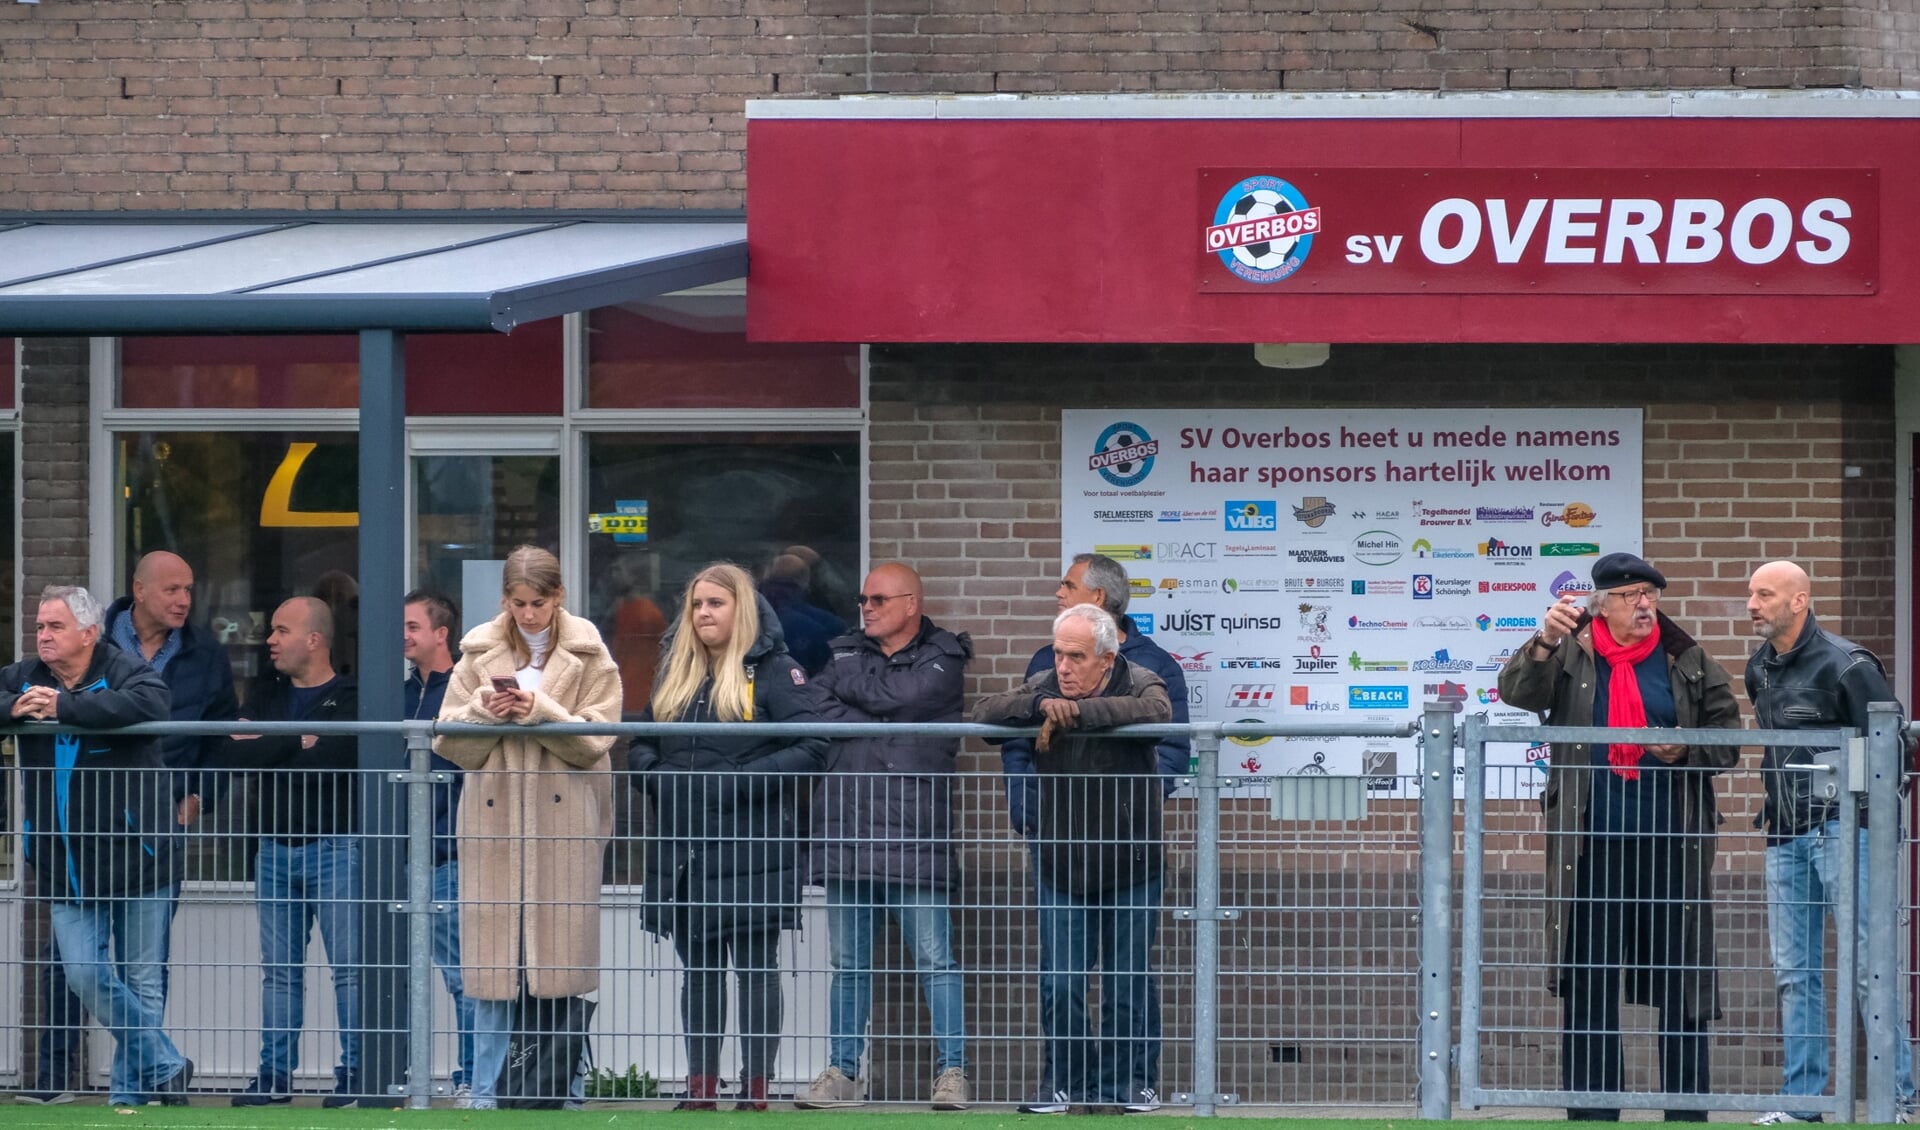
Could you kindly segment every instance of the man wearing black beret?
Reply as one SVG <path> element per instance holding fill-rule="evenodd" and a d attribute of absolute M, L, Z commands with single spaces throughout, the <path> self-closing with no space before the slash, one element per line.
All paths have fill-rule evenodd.
<path fill-rule="evenodd" d="M 1624 1091 L 1620 1011 L 1622 968 L 1628 1002 L 1659 1007 L 1660 1091 L 1702 1094 L 1710 1090 L 1707 1025 L 1718 1009 L 1710 893 L 1717 818 L 1712 777 L 1737 761 L 1737 747 L 1554 742 L 1545 797 L 1548 988 L 1563 1000 L 1562 1085 L 1568 1091 Z M 1502 702 L 1536 712 L 1547 726 L 1740 728 L 1740 713 L 1725 670 L 1657 607 L 1667 579 L 1635 554 L 1617 552 L 1598 558 L 1591 573 L 1595 591 L 1581 610 L 1572 594 L 1563 595 L 1545 614 L 1542 629 L 1510 658 L 1498 678 Z M 1618 1120 L 1619 1109 L 1581 1106 L 1567 1110 L 1572 1120 Z M 1668 1110 L 1668 1120 L 1706 1120 L 1706 1111 Z"/>

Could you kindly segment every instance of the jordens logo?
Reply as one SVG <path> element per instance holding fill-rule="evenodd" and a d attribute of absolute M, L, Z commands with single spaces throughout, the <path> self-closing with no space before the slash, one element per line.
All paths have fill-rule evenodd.
<path fill-rule="evenodd" d="M 1217 205 L 1213 221 L 1204 231 L 1204 251 L 1216 255 L 1229 272 L 1250 283 L 1268 284 L 1288 278 L 1304 264 L 1312 248 L 1313 237 L 1320 229 L 1320 209 L 1309 206 L 1301 192 L 1287 181 L 1271 175 L 1260 175 L 1244 179 L 1227 191 Z"/>
<path fill-rule="evenodd" d="M 1105 429 L 1096 442 L 1094 452 L 1089 459 L 1088 468 L 1099 473 L 1107 482 L 1117 487 L 1133 487 L 1144 481 L 1150 473 L 1160 445 L 1142 428 L 1129 422 L 1118 422 Z"/>

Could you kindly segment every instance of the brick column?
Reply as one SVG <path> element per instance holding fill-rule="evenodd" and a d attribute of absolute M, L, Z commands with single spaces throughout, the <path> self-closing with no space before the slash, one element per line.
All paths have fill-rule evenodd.
<path fill-rule="evenodd" d="M 21 590 L 19 596 L 23 639 L 27 637 L 37 608 L 39 592 L 48 584 L 86 584 L 89 576 L 88 449 L 89 383 L 87 339 L 25 339 L 21 365 L 20 399 L 21 489 Z M 114 594 L 94 594 L 105 601 Z"/>

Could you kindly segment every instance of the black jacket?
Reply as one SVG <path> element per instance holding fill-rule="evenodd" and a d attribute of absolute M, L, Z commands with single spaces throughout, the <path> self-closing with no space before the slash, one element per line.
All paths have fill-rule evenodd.
<path fill-rule="evenodd" d="M 246 739 L 228 739 L 222 761 L 231 768 L 261 770 L 257 789 L 259 834 L 292 846 L 323 838 L 357 833 L 358 740 L 352 735 L 320 735 L 312 748 L 303 748 L 301 735 L 275 735 Z M 248 715 L 257 721 L 354 721 L 358 717 L 357 688 L 352 676 L 338 675 L 326 693 L 297 718 L 291 716 L 291 681 L 278 675 L 269 683 L 261 702 L 249 708 Z"/>
<path fill-rule="evenodd" d="M 159 739 L 150 736 L 35 734 L 34 723 L 22 723 L 27 728 L 15 738 L 24 779 L 26 861 L 35 867 L 42 893 L 60 901 L 83 901 L 151 894 L 179 880 L 179 860 L 174 849 L 175 805 Z M 38 658 L 22 660 L 0 671 L 0 718 L 11 720 L 12 703 L 30 686 L 59 687 L 57 722 L 78 727 L 103 729 L 167 719 L 170 701 L 165 683 L 146 663 L 115 648 L 96 645 L 87 671 L 71 691 L 63 688 L 50 669 Z"/>
<path fill-rule="evenodd" d="M 1099 694 L 1080 700 L 1081 725 L 1056 741 L 1050 751 L 1033 750 L 1037 787 L 1036 839 L 1040 872 L 1050 887 L 1082 898 L 1139 885 L 1161 875 L 1163 854 L 1162 789 L 1156 762 L 1156 739 L 1123 738 L 1089 732 L 1123 725 L 1167 723 L 1173 712 L 1161 678 L 1117 655 L 1106 685 Z M 973 713 L 975 723 L 1021 726 L 1039 724 L 1042 699 L 1060 697 L 1057 676 L 1051 669 L 1015 690 L 980 700 Z"/>
<path fill-rule="evenodd" d="M 180 648 L 160 674 L 171 694 L 171 721 L 214 721 L 234 719 L 239 713 L 231 662 L 224 646 L 212 634 L 188 622 L 179 629 Z M 207 793 L 208 783 L 202 772 L 215 762 L 225 740 L 221 735 L 178 735 L 161 739 L 162 755 L 168 767 L 174 771 L 174 797 Z M 103 643 L 114 647 L 112 632 L 118 620 L 131 615 L 132 597 L 121 597 L 108 608 L 100 639 Z"/>
<path fill-rule="evenodd" d="M 433 859 L 436 867 L 457 858 L 458 844 L 455 825 L 464 778 L 460 767 L 435 752 L 430 757 L 431 770 L 449 774 L 449 783 L 433 785 Z M 452 670 L 431 673 L 425 676 L 416 668 L 411 668 L 404 684 L 404 701 L 406 717 L 411 720 L 422 719 L 437 720 Z"/>
<path fill-rule="evenodd" d="M 813 879 L 866 880 L 945 888 L 951 879 L 952 788 L 958 737 L 895 735 L 834 740 L 828 754 L 828 772 L 816 785 L 811 814 Z M 958 722 L 962 720 L 964 670 L 973 653 L 970 638 L 941 629 L 923 615 L 915 638 L 890 657 L 865 633 L 847 634 L 832 640 L 832 658 L 814 680 L 823 697 L 822 712 L 827 720 L 851 722 Z"/>
<path fill-rule="evenodd" d="M 1879 661 L 1870 650 L 1821 629 L 1810 612 L 1797 641 L 1785 655 L 1776 652 L 1772 641 L 1764 642 L 1749 660 L 1745 673 L 1746 690 L 1755 708 L 1757 726 L 1769 729 L 1831 729 L 1853 727 L 1864 735 L 1869 729 L 1868 707 L 1871 702 L 1896 700 Z M 1797 768 L 1821 762 L 1821 751 L 1808 747 L 1766 747 L 1762 763 L 1767 798 L 1754 824 L 1766 828 L 1771 842 L 1801 834 L 1834 817 L 1834 797 L 1814 796 L 1813 773 Z M 1862 827 L 1868 819 L 1864 795 L 1858 808 Z"/>
<path fill-rule="evenodd" d="M 635 738 L 629 749 L 630 780 L 653 809 L 652 833 L 645 839 L 643 924 L 653 932 L 691 938 L 797 927 L 801 873 L 799 803 L 808 775 L 822 769 L 827 740 L 784 736 L 695 734 Z M 821 699 L 798 664 L 787 654 L 777 617 L 761 598 L 761 634 L 745 659 L 751 671 L 753 721 L 816 722 Z M 717 722 L 709 700 L 709 679 L 679 722 Z M 638 721 L 656 721 L 651 705 Z M 672 647 L 672 629 L 663 641 L 663 653 Z"/>

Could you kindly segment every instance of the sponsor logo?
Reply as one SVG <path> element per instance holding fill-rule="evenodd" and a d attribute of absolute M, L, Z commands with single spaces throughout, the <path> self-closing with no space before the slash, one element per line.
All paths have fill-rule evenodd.
<path fill-rule="evenodd" d="M 1195 673 L 1205 673 L 1211 669 L 1206 659 L 1212 652 L 1185 649 L 1173 649 L 1168 652 L 1170 658 L 1174 660 L 1184 672 Z"/>
<path fill-rule="evenodd" d="M 1164 541 L 1156 543 L 1154 548 L 1159 560 L 1171 562 L 1201 562 L 1215 560 L 1218 555 L 1218 543 L 1209 541 L 1203 542 Z"/>
<path fill-rule="evenodd" d="M 1129 598 L 1138 599 L 1144 599 L 1152 596 L 1155 590 L 1153 582 L 1150 578 L 1140 577 L 1129 577 Z"/>
<path fill-rule="evenodd" d="M 1493 705 L 1499 703 L 1500 697 L 1497 688 L 1479 688 L 1474 692 L 1478 702 L 1484 705 Z"/>
<path fill-rule="evenodd" d="M 1221 670 L 1252 670 L 1285 669 L 1288 665 L 1288 660 L 1275 657 L 1238 657 L 1220 660 L 1217 666 Z"/>
<path fill-rule="evenodd" d="M 1533 507 L 1512 506 L 1514 507 L 1475 507 L 1474 518 L 1476 522 L 1493 524 L 1502 523 L 1532 523 L 1536 514 Z"/>
<path fill-rule="evenodd" d="M 1098 472 L 1105 481 L 1114 486 L 1123 488 L 1136 486 L 1150 476 L 1160 444 L 1138 425 L 1123 421 L 1110 425 L 1100 434 L 1088 462 L 1088 469 Z"/>
<path fill-rule="evenodd" d="M 1388 686 L 1364 685 L 1348 685 L 1348 708 L 1356 710 L 1402 709 L 1409 707 L 1409 687 L 1405 685 Z"/>
<path fill-rule="evenodd" d="M 1279 556 L 1277 544 L 1268 543 L 1260 544 L 1247 544 L 1223 543 L 1224 557 L 1233 558 L 1270 558 Z"/>
<path fill-rule="evenodd" d="M 1489 656 L 1487 661 L 1475 664 L 1474 669 L 1480 671 L 1493 671 L 1500 670 L 1511 657 L 1513 648 L 1505 648 Z"/>
<path fill-rule="evenodd" d="M 1539 544 L 1539 556 L 1548 557 L 1598 556 L 1600 551 L 1598 544 L 1579 542 L 1556 542 Z"/>
<path fill-rule="evenodd" d="M 1152 521 L 1155 513 L 1151 510 L 1097 510 L 1092 511 L 1093 517 L 1099 521 L 1109 523 L 1132 523 Z"/>
<path fill-rule="evenodd" d="M 1549 592 L 1556 597 L 1567 594 L 1585 595 L 1594 592 L 1594 587 L 1591 581 L 1577 577 L 1570 571 L 1562 570 L 1549 585 Z"/>
<path fill-rule="evenodd" d="M 1275 706 L 1275 684 L 1238 683 L 1231 686 L 1227 702 L 1229 708 L 1237 710 L 1272 710 Z"/>
<path fill-rule="evenodd" d="M 1291 594 L 1329 594 L 1337 592 L 1344 588 L 1346 583 L 1343 578 L 1331 577 L 1290 577 L 1284 578 L 1283 587 L 1285 592 Z"/>
<path fill-rule="evenodd" d="M 1215 615 L 1210 613 L 1184 612 L 1161 614 L 1159 626 L 1161 630 L 1188 635 L 1209 635 L 1213 633 Z"/>
<path fill-rule="evenodd" d="M 1434 546 L 1427 538 L 1416 539 L 1412 546 L 1413 555 L 1417 558 L 1440 559 L 1469 559 L 1479 556 L 1474 552 L 1460 547 L 1450 546 Z"/>
<path fill-rule="evenodd" d="M 1315 234 L 1320 230 L 1320 209 L 1309 205 L 1300 190 L 1279 176 L 1264 174 L 1243 179 L 1226 191 L 1216 206 L 1212 223 L 1204 227 L 1204 252 L 1214 255 L 1231 274 L 1247 282 L 1265 285 L 1287 279 L 1303 266 L 1312 249 Z"/>
<path fill-rule="evenodd" d="M 1315 688 L 1294 684 L 1289 687 L 1288 707 L 1292 710 L 1307 712 L 1334 712 L 1341 709 L 1341 704 L 1336 700 L 1313 697 Z"/>
<path fill-rule="evenodd" d="M 1159 591 L 1170 597 L 1178 593 L 1219 593 L 1225 584 L 1222 580 L 1213 578 L 1169 578 L 1160 579 L 1157 587 Z"/>
<path fill-rule="evenodd" d="M 1474 582 L 1471 578 L 1463 577 L 1436 577 L 1433 583 L 1435 594 L 1439 596 L 1467 596 L 1472 594 Z"/>
<path fill-rule="evenodd" d="M 1187 695 L 1190 712 L 1197 712 L 1204 711 L 1208 705 L 1207 683 L 1196 680 L 1187 680 Z"/>
<path fill-rule="evenodd" d="M 1477 554 L 1496 562 L 1515 562 L 1533 558 L 1534 548 L 1530 545 L 1509 543 L 1491 537 L 1486 541 L 1477 544 Z"/>
<path fill-rule="evenodd" d="M 1284 617 L 1268 616 L 1220 616 L 1219 621 L 1221 628 L 1230 635 L 1241 632 L 1282 630 L 1285 626 Z"/>
<path fill-rule="evenodd" d="M 1228 741 L 1244 747 L 1256 747 L 1264 745 L 1273 740 L 1271 736 L 1261 736 L 1257 737 L 1228 737 Z M 1257 718 L 1239 718 L 1234 721 L 1241 724 L 1256 725 L 1270 725 L 1269 720 Z M 1259 762 L 1253 761 L 1254 769 L 1249 771 L 1257 771 Z"/>
<path fill-rule="evenodd" d="M 1248 579 L 1226 578 L 1221 583 L 1221 591 L 1230 594 L 1270 594 L 1282 591 L 1282 581 L 1278 578 L 1266 577 L 1246 578 Z"/>
<path fill-rule="evenodd" d="M 1346 559 L 1345 555 L 1332 553 L 1324 549 L 1308 548 L 1306 549 L 1290 549 L 1287 553 L 1288 557 L 1298 564 L 1319 565 L 1344 563 Z"/>
<path fill-rule="evenodd" d="M 1443 617 L 1430 615 L 1420 617 L 1417 622 L 1419 627 L 1431 629 L 1454 630 L 1467 630 L 1473 626 L 1464 617 L 1456 616 Z"/>
<path fill-rule="evenodd" d="M 1467 526 L 1472 524 L 1472 509 L 1468 507 L 1429 507 L 1419 500 L 1414 500 L 1411 505 L 1418 525 L 1424 527 L 1450 527 Z"/>
<path fill-rule="evenodd" d="M 1432 600 L 1434 595 L 1434 577 L 1430 574 L 1415 574 L 1412 578 L 1412 595 L 1415 600 Z"/>
<path fill-rule="evenodd" d="M 1482 613 L 1475 617 L 1475 623 L 1482 632 L 1488 631 L 1492 625 L 1492 618 L 1486 614 Z"/>
<path fill-rule="evenodd" d="M 1328 641 L 1332 637 L 1328 621 L 1332 610 L 1331 605 L 1315 603 L 1302 603 L 1297 606 L 1298 623 L 1300 631 L 1296 638 L 1302 642 L 1321 643 Z"/>
<path fill-rule="evenodd" d="M 1533 592 L 1537 590 L 1537 584 L 1533 582 L 1499 582 L 1479 581 L 1478 586 L 1478 591 L 1483 594 L 1494 593 Z"/>
<path fill-rule="evenodd" d="M 1506 616 L 1494 618 L 1482 613 L 1474 621 L 1482 631 L 1526 631 L 1531 632 L 1538 629 L 1538 617 Z"/>
<path fill-rule="evenodd" d="M 1276 503 L 1272 500 L 1259 501 L 1227 501 L 1224 505 L 1224 529 L 1230 532 L 1273 531 L 1278 529 Z"/>
<path fill-rule="evenodd" d="M 1166 523 L 1177 523 L 1181 521 L 1181 511 L 1177 509 L 1163 509 L 1158 512 L 1157 522 Z"/>
<path fill-rule="evenodd" d="M 1429 658 L 1413 661 L 1412 670 L 1441 673 L 1462 672 L 1472 669 L 1473 665 L 1470 660 L 1464 658 L 1454 659 L 1447 649 L 1438 649 Z"/>
<path fill-rule="evenodd" d="M 1423 696 L 1449 708 L 1451 712 L 1457 714 L 1462 713 L 1468 694 L 1466 687 L 1462 684 L 1450 681 L 1434 684 L 1423 684 Z"/>
<path fill-rule="evenodd" d="M 1127 613 L 1137 632 L 1143 635 L 1150 636 L 1154 634 L 1153 616 L 1149 613 Z"/>
<path fill-rule="evenodd" d="M 1294 672 L 1303 674 L 1326 673 L 1338 671 L 1338 661 L 1330 656 L 1324 656 L 1320 647 L 1316 645 L 1309 648 L 1307 654 L 1294 656 Z"/>
<path fill-rule="evenodd" d="M 1398 788 L 1397 751 L 1390 747 L 1364 749 L 1361 756 L 1362 774 L 1367 778 L 1366 787 L 1368 791 L 1389 791 Z"/>
<path fill-rule="evenodd" d="M 1362 533 L 1353 539 L 1351 553 L 1354 560 L 1369 566 L 1385 566 L 1398 561 L 1403 555 L 1402 542 L 1398 535 L 1381 529 Z"/>
<path fill-rule="evenodd" d="M 1406 660 L 1370 660 L 1362 658 L 1357 650 L 1350 654 L 1347 661 L 1351 670 L 1362 672 L 1396 672 L 1409 670 Z"/>
<path fill-rule="evenodd" d="M 1350 616 L 1346 624 L 1350 630 L 1366 631 L 1387 630 L 1404 630 L 1409 626 L 1408 621 L 1401 619 L 1370 619 L 1357 616 Z"/>
<path fill-rule="evenodd" d="M 1550 527 L 1561 522 L 1571 528 L 1580 529 L 1592 525 L 1597 514 L 1590 505 L 1582 502 L 1570 502 L 1557 512 L 1543 509 L 1539 519 L 1543 526 Z"/>
<path fill-rule="evenodd" d="M 1154 556 L 1152 545 L 1095 544 L 1094 551 L 1118 561 L 1141 561 L 1152 560 Z"/>
<path fill-rule="evenodd" d="M 1384 596 L 1406 596 L 1408 591 L 1408 582 L 1396 579 L 1390 580 L 1383 579 L 1367 580 L 1356 579 L 1351 582 L 1351 595 Z"/>
<path fill-rule="evenodd" d="M 1308 496 L 1303 498 L 1301 505 L 1292 508 L 1292 516 L 1309 528 L 1317 529 L 1323 526 L 1327 518 L 1337 513 L 1337 506 L 1331 503 L 1323 496 Z"/>

